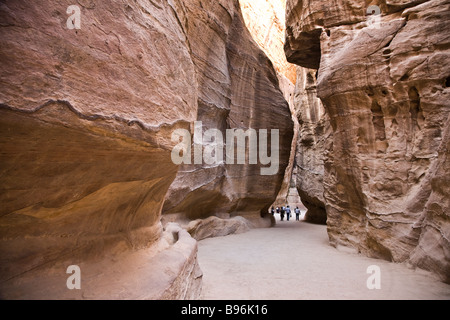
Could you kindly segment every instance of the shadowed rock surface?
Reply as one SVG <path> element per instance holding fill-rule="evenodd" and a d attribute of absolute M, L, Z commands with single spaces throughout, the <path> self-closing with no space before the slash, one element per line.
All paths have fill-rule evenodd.
<path fill-rule="evenodd" d="M 238 1 L 205 1 L 200 8 L 196 1 L 185 3 L 187 18 L 185 28 L 189 41 L 199 85 L 197 121 L 201 121 L 203 132 L 212 129 L 219 129 L 224 138 L 224 161 L 211 164 L 183 164 L 166 197 L 162 213 L 172 216 L 169 220 L 186 219 L 194 220 L 215 215 L 222 217 L 242 216 L 252 221 L 255 226 L 270 226 L 272 222 L 266 211 L 274 200 L 281 185 L 290 154 L 293 128 L 289 107 L 280 89 L 278 78 L 271 62 L 253 40 L 243 21 Z M 249 164 L 248 157 L 244 165 L 231 164 L 226 153 L 226 132 L 230 129 L 254 129 L 258 133 L 263 129 L 267 130 L 269 137 L 272 130 L 279 130 L 279 161 L 278 170 L 272 175 L 261 175 L 261 169 L 271 165 L 262 165 L 259 158 L 256 164 Z M 269 155 L 271 147 L 270 140 L 267 140 Z M 262 142 L 258 136 L 258 143 Z M 192 150 L 196 147 L 194 142 Z"/>
<path fill-rule="evenodd" d="M 294 111 L 298 119 L 300 127 L 297 143 L 296 160 L 296 185 L 299 195 L 307 209 L 305 220 L 312 223 L 326 224 L 327 217 L 326 215 L 323 184 L 325 151 L 329 146 L 332 140 L 332 131 L 328 115 L 325 110 L 321 101 L 317 96 L 316 79 L 316 70 L 298 67 L 297 72 L 297 79 L 294 98 Z"/>
<path fill-rule="evenodd" d="M 54 3 L 47 1 L 24 3 L 5 1 L 0 6 L 0 64 L 2 88 L 0 95 L 0 189 L 0 294 L 2 298 L 151 299 L 192 299 L 198 297 L 201 287 L 201 277 L 196 258 L 196 243 L 187 232 L 169 224 L 164 229 L 160 221 L 162 208 L 170 185 L 173 196 L 167 206 L 191 218 L 215 214 L 212 208 L 238 215 L 249 215 L 260 221 L 262 209 L 269 206 L 279 188 L 289 154 L 292 131 L 288 106 L 280 91 L 275 72 L 269 60 L 257 47 L 246 30 L 236 1 L 123 1 L 110 3 L 88 2 L 80 3 L 81 29 L 69 30 L 66 24 L 70 2 Z M 170 139 L 175 129 L 193 130 L 194 120 L 203 120 L 205 129 L 247 128 L 280 129 L 280 123 L 285 123 L 280 132 L 280 161 L 278 174 L 259 178 L 260 166 L 201 166 L 186 177 L 188 183 L 180 187 L 178 169 L 171 159 L 171 152 L 176 143 Z M 81 269 L 81 290 L 68 290 L 66 268 L 70 265 L 79 265 Z M 202 209 L 188 211 L 190 205 Z"/>

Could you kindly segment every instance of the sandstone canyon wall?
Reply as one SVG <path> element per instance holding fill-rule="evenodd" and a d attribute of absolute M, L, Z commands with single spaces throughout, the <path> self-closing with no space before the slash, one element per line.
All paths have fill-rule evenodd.
<path fill-rule="evenodd" d="M 279 80 L 280 88 L 285 98 L 289 105 L 294 125 L 294 133 L 291 145 L 291 153 L 288 165 L 285 172 L 282 184 L 275 201 L 273 205 L 278 206 L 286 205 L 287 201 L 294 163 L 298 132 L 298 123 L 297 119 L 294 115 L 294 106 L 293 102 L 296 77 L 296 66 L 288 62 L 284 51 L 285 31 L 285 18 L 286 4 L 285 0 L 239 0 L 244 19 L 247 28 L 258 45 L 267 55 L 273 63 Z"/>
<path fill-rule="evenodd" d="M 288 60 L 305 68 L 318 70 L 317 95 L 323 104 L 325 113 L 323 119 L 331 128 L 331 135 L 317 135 L 309 140 L 309 134 L 300 137 L 300 145 L 305 138 L 309 145 L 305 146 L 308 157 L 319 160 L 317 170 L 320 176 L 323 167 L 323 192 L 317 188 L 319 183 L 301 186 L 301 193 L 312 198 L 318 193 L 322 195 L 319 206 L 326 209 L 329 240 L 335 246 L 350 246 L 367 255 L 398 262 L 405 261 L 439 275 L 443 281 L 450 282 L 450 164 L 449 160 L 450 64 L 450 42 L 447 31 L 450 25 L 450 2 L 446 0 L 416 1 L 366 1 L 344 0 L 331 3 L 314 0 L 305 1 L 287 0 L 287 41 L 285 49 Z M 299 107 L 304 114 L 314 108 L 311 104 L 305 103 Z M 380 15 L 372 7 L 367 15 L 370 4 L 379 7 Z M 302 129 L 318 128 L 310 123 Z"/>
<path fill-rule="evenodd" d="M 188 205 L 204 206 L 206 210 L 193 212 L 194 216 L 214 213 L 208 209 L 219 207 L 228 213 L 259 212 L 274 200 L 288 156 L 293 124 L 280 131 L 280 172 L 273 176 L 259 176 L 260 166 L 206 167 L 189 175 L 188 191 L 199 189 L 195 194 L 181 190 L 179 167 L 171 161 L 171 152 L 176 143 L 170 139 L 175 129 L 193 130 L 193 121 L 202 120 L 206 128 L 226 129 L 230 127 L 278 129 L 278 123 L 290 118 L 288 107 L 278 87 L 275 71 L 266 56 L 256 47 L 245 30 L 237 1 L 123 1 L 107 2 L 86 1 L 80 4 L 81 29 L 69 29 L 67 25 L 69 1 L 54 3 L 49 1 L 29 2 L 6 1 L 0 4 L 0 63 L 2 88 L 0 92 L 0 181 L 0 294 L 1 298 L 150 299 L 172 299 L 197 298 L 201 288 L 201 274 L 196 259 L 197 245 L 187 232 L 175 225 L 160 223 L 162 209 L 168 189 L 183 193 L 178 199 Z M 66 269 L 70 264 L 81 267 L 81 290 L 68 290 Z M 181 206 L 174 196 L 168 206 Z"/>
<path fill-rule="evenodd" d="M 274 174 L 262 175 L 261 168 L 270 166 L 259 163 L 250 165 L 248 159 L 245 165 L 229 164 L 229 160 L 211 164 L 183 164 L 167 194 L 163 210 L 165 221 L 205 219 L 213 215 L 222 218 L 242 216 L 249 220 L 256 226 L 269 226 L 273 223 L 267 214 L 267 209 L 274 200 L 280 188 L 290 155 L 293 127 L 289 106 L 281 92 L 277 74 L 271 62 L 254 41 L 244 23 L 238 1 L 203 1 L 201 9 L 196 1 L 188 1 L 185 5 L 188 16 L 195 17 L 186 20 L 186 31 L 199 85 L 197 121 L 201 121 L 203 132 L 212 129 L 218 129 L 225 134 L 228 129 L 240 129 L 246 132 L 250 129 L 268 131 L 279 130 L 279 166 Z"/>
<path fill-rule="evenodd" d="M 296 66 L 288 62 L 284 52 L 285 32 L 285 18 L 286 4 L 285 0 L 239 0 L 243 14 L 245 25 L 260 48 L 263 50 L 273 63 L 276 71 L 285 77 L 294 85 L 296 81 Z"/>
<path fill-rule="evenodd" d="M 302 202 L 307 209 L 304 219 L 309 222 L 325 224 L 327 219 L 325 208 L 324 191 L 323 187 L 324 165 L 324 160 L 326 156 L 326 152 L 332 139 L 332 132 L 328 114 L 325 110 L 321 101 L 317 96 L 317 87 L 316 70 L 302 67 L 298 67 L 297 72 L 297 79 L 294 94 L 294 113 L 298 120 L 299 128 L 296 150 L 295 165 L 296 169 L 295 184 Z"/>

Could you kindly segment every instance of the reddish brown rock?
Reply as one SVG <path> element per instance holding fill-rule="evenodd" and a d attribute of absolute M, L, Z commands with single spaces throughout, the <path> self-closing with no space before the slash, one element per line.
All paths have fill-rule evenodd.
<path fill-rule="evenodd" d="M 271 222 L 270 216 L 266 216 L 267 210 L 275 198 L 280 188 L 289 157 L 293 131 L 293 126 L 288 104 L 280 90 L 278 78 L 271 62 L 256 44 L 244 24 L 238 2 L 222 1 L 220 6 L 217 2 L 212 1 L 199 6 L 195 1 L 186 5 L 188 19 L 186 28 L 199 83 L 198 108 L 197 121 L 201 121 L 203 132 L 210 129 L 219 129 L 224 138 L 229 129 L 255 130 L 258 134 L 261 130 L 267 130 L 270 136 L 271 130 L 279 130 L 279 161 L 277 170 L 270 175 L 263 175 L 261 169 L 269 167 L 258 160 L 256 164 L 250 164 L 248 158 L 244 164 L 230 164 L 226 155 L 226 145 L 230 141 L 224 141 L 224 161 L 209 165 L 204 162 L 200 164 L 182 165 L 177 176 L 167 195 L 163 210 L 164 214 L 178 215 L 179 219 L 191 219 L 206 218 L 212 215 L 223 216 L 242 216 L 252 221 L 255 226 L 269 226 Z M 269 142 L 268 147 L 270 152 L 271 146 Z"/>
<path fill-rule="evenodd" d="M 197 240 L 200 240 L 212 237 L 226 236 L 226 235 L 243 233 L 250 230 L 253 226 L 250 222 L 241 216 L 237 216 L 232 218 L 224 219 L 218 217 L 212 216 L 205 219 L 199 219 L 191 221 L 187 226 L 186 229 L 193 238 Z"/>
<path fill-rule="evenodd" d="M 1 200 L 0 217 L 0 294 L 2 298 L 117 298 L 170 299 L 197 298 L 201 285 L 201 277 L 196 260 L 196 243 L 186 232 L 179 229 L 169 242 L 160 220 L 166 194 L 172 194 L 165 207 L 190 219 L 224 213 L 247 216 L 264 225 L 270 219 L 261 217 L 275 197 L 288 161 L 292 129 L 288 106 L 282 95 L 272 64 L 252 40 L 244 25 L 237 1 L 191 1 L 133 2 L 124 0 L 112 3 L 80 2 L 81 29 L 68 29 L 67 24 L 69 2 L 22 3 L 9 1 L 0 5 L 0 65 L 2 88 L 0 95 L 0 164 Z M 203 121 L 204 129 L 213 128 L 224 131 L 228 128 L 280 129 L 280 155 L 277 173 L 271 176 L 260 176 L 260 169 L 268 165 L 204 165 L 179 167 L 172 162 L 172 133 L 177 129 L 187 130 L 193 135 L 194 120 Z M 66 286 L 66 267 L 75 264 L 82 269 L 82 291 L 70 291 Z"/>
<path fill-rule="evenodd" d="M 177 167 L 171 162 L 171 132 L 177 128 L 189 128 L 197 113 L 197 82 L 187 40 L 179 23 L 179 16 L 183 15 L 183 4 L 177 1 L 163 4 L 121 2 L 81 5 L 81 29 L 68 30 L 66 9 L 71 3 L 22 3 L 11 1 L 1 4 L 0 52 L 2 89 L 0 93 L 1 168 L 0 221 L 0 291 L 3 298 L 54 297 L 57 291 L 64 297 L 71 294 L 65 285 L 65 269 L 70 264 L 82 265 L 82 297 L 89 298 L 95 288 L 85 284 L 100 271 L 93 266 L 104 260 L 121 267 L 127 265 L 126 257 L 130 252 L 145 255 L 159 243 L 162 233 L 160 214 L 165 194 L 177 173 Z M 193 258 L 189 260 L 180 251 L 173 251 L 172 260 L 195 266 L 196 246 L 189 251 Z M 153 295 L 143 295 L 148 298 L 164 296 L 167 287 L 155 285 Z M 97 292 L 95 298 L 108 298 L 119 295 L 105 288 L 104 293 Z M 141 293 L 127 289 L 121 293 L 124 297 L 135 298 Z M 122 279 L 132 276 L 135 267 L 129 263 Z M 63 282 L 54 282 L 53 273 L 62 271 Z M 180 274 L 174 269 L 171 282 Z M 200 292 L 193 288 L 191 297 Z M 151 272 L 159 272 L 154 264 Z"/>
<path fill-rule="evenodd" d="M 391 1 L 379 5 L 381 15 L 366 16 L 367 8 L 363 1 L 339 1 L 324 7 L 320 1 L 292 1 L 287 2 L 287 59 L 305 67 L 318 69 L 317 92 L 329 117 L 332 130 L 332 142 L 319 152 L 325 153 L 323 185 L 329 238 L 334 246 L 351 246 L 368 255 L 398 262 L 409 261 L 412 265 L 436 272 L 444 281 L 449 282 L 450 267 L 449 236 L 450 225 L 448 193 L 445 188 L 448 184 L 448 143 L 449 89 L 448 38 L 443 30 L 448 29 L 450 21 L 450 3 L 444 0 L 420 1 Z"/>
<path fill-rule="evenodd" d="M 329 147 L 332 140 L 332 131 L 328 115 L 325 110 L 321 101 L 317 96 L 317 87 L 316 70 L 298 67 L 297 72 L 297 79 L 294 98 L 294 111 L 299 123 L 300 129 L 298 135 L 296 154 L 296 172 L 295 185 L 298 191 L 299 195 L 307 209 L 305 216 L 305 221 L 316 223 L 325 224 L 327 219 L 326 215 L 323 183 L 324 171 L 324 160 L 326 156 L 326 151 Z"/>
<path fill-rule="evenodd" d="M 290 109 L 294 126 L 294 135 L 291 144 L 291 151 L 288 164 L 284 173 L 284 177 L 276 199 L 273 205 L 286 205 L 291 180 L 292 172 L 294 166 L 295 150 L 297 141 L 298 123 L 297 119 L 294 115 L 293 103 L 296 78 L 296 66 L 287 62 L 286 56 L 284 52 L 285 30 L 285 17 L 286 5 L 285 0 L 239 0 L 245 23 L 253 38 L 258 45 L 270 59 L 273 64 L 276 71 L 279 82 L 279 86 Z"/>
<path fill-rule="evenodd" d="M 285 24 L 286 0 L 239 0 L 240 5 L 246 26 L 250 32 L 253 38 L 259 46 L 266 54 L 272 62 L 276 71 L 285 77 L 294 85 L 296 81 L 296 66 L 287 62 L 286 56 L 284 52 L 285 32 Z"/>

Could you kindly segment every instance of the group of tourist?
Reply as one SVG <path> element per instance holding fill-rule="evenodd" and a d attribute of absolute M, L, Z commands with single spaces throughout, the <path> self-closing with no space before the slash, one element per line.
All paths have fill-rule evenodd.
<path fill-rule="evenodd" d="M 271 212 L 273 216 L 275 213 L 280 214 L 280 218 L 282 222 L 284 219 L 285 214 L 286 216 L 286 220 L 289 221 L 290 217 L 292 217 L 291 213 L 291 209 L 289 205 L 285 206 L 279 207 L 274 208 L 272 205 Z M 300 210 L 297 205 L 297 207 L 294 210 L 294 212 L 296 216 L 296 221 L 299 221 L 301 211 Z"/>

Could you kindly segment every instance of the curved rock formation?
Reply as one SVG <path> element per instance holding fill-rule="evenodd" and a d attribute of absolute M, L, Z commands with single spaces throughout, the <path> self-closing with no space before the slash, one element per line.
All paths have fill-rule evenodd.
<path fill-rule="evenodd" d="M 191 221 L 186 228 L 186 229 L 193 238 L 197 240 L 200 240 L 212 237 L 216 237 L 242 233 L 248 231 L 253 227 L 251 223 L 243 217 L 239 216 L 227 219 L 222 219 L 216 216 L 212 216 L 205 219 L 199 219 Z"/>
<path fill-rule="evenodd" d="M 296 81 L 296 66 L 287 62 L 286 56 L 284 52 L 285 30 L 285 17 L 286 5 L 285 0 L 239 0 L 245 23 L 253 38 L 259 46 L 272 61 L 277 72 L 285 77 L 294 85 Z"/>
<path fill-rule="evenodd" d="M 291 145 L 291 152 L 288 164 L 284 173 L 283 182 L 273 205 L 278 206 L 286 205 L 292 174 L 294 163 L 296 145 L 297 141 L 298 123 L 297 119 L 294 115 L 294 108 L 293 103 L 296 78 L 296 66 L 287 62 L 286 56 L 284 52 L 285 24 L 285 17 L 286 5 L 285 0 L 239 0 L 240 4 L 246 26 L 257 44 L 263 50 L 273 63 L 279 81 L 279 85 L 285 99 L 288 103 L 291 114 L 294 127 L 294 133 Z"/>
<path fill-rule="evenodd" d="M 294 110 L 300 126 L 296 155 L 296 187 L 300 197 L 307 210 L 305 217 L 305 221 L 316 223 L 325 224 L 327 219 L 325 208 L 324 191 L 323 187 L 324 165 L 325 152 L 332 140 L 331 126 L 328 115 L 324 109 L 321 100 L 317 97 L 316 78 L 316 70 L 298 67 L 297 72 L 297 79 L 294 98 Z"/>
<path fill-rule="evenodd" d="M 414 265 L 435 272 L 446 282 L 450 282 L 450 240 L 448 147 L 449 113 L 449 39 L 444 31 L 450 27 L 450 4 L 449 0 L 376 2 L 381 15 L 368 8 L 363 1 L 343 0 L 326 6 L 316 0 L 304 1 L 292 0 L 287 2 L 287 37 L 286 52 L 289 60 L 307 68 L 318 69 L 317 94 L 323 103 L 332 129 L 332 142 L 319 152 L 325 154 L 323 184 L 329 239 L 334 246 L 352 246 L 364 254 L 398 262 L 409 261 Z"/>
<path fill-rule="evenodd" d="M 223 218 L 237 216 L 242 216 L 251 220 L 255 226 L 271 226 L 271 216 L 267 215 L 267 210 L 275 198 L 281 185 L 285 169 L 288 163 L 293 132 L 293 126 L 288 104 L 281 93 L 277 75 L 271 62 L 256 44 L 244 24 L 241 12 L 237 1 L 213 1 L 204 3 L 200 6 L 195 2 L 185 3 L 187 18 L 185 28 L 188 37 L 199 84 L 197 121 L 201 121 L 201 133 L 211 129 L 218 129 L 225 139 L 227 129 L 241 129 L 246 132 L 250 129 L 257 131 L 266 130 L 269 134 L 274 130 L 279 130 L 278 168 L 273 174 L 265 175 L 261 174 L 261 168 L 269 167 L 258 160 L 256 164 L 250 164 L 248 158 L 244 164 L 229 164 L 229 157 L 217 163 L 183 164 L 167 195 L 163 210 L 164 215 L 172 215 L 169 220 L 180 219 L 194 220 L 215 215 Z M 224 141 L 223 154 L 225 155 L 228 141 Z M 196 149 L 195 138 L 192 149 Z M 268 143 L 269 153 L 272 146 Z"/>
<path fill-rule="evenodd" d="M 161 221 L 162 206 L 191 219 L 222 213 L 252 217 L 257 221 L 268 222 L 260 217 L 276 196 L 289 156 L 292 127 L 288 106 L 282 95 L 272 64 L 252 40 L 244 25 L 237 1 L 122 1 L 110 3 L 84 1 L 74 6 L 79 9 L 80 27 L 75 24 L 77 12 L 71 5 L 45 1 L 24 4 L 12 1 L 0 4 L 0 52 L 2 89 L 0 93 L 0 183 L 0 294 L 2 298 L 82 298 L 170 299 L 197 298 L 201 285 L 201 275 L 196 262 L 196 243 L 187 232 L 167 223 L 165 233 Z M 172 159 L 175 143 L 171 134 L 178 129 L 194 134 L 196 120 L 203 121 L 203 129 L 253 128 L 270 130 L 278 128 L 280 141 L 278 171 L 273 175 L 262 176 L 259 171 L 269 165 L 175 165 Z M 70 264 L 81 267 L 81 289 L 72 291 L 66 287 L 66 269 Z"/>
<path fill-rule="evenodd" d="M 65 282 L 52 282 L 54 272 L 62 271 L 64 278 L 67 265 L 80 265 L 84 280 L 95 277 L 97 269 L 92 266 L 109 257 L 114 265 L 126 266 L 126 253 L 144 254 L 158 243 L 162 233 L 160 214 L 165 194 L 177 174 L 177 167 L 172 163 L 170 155 L 174 143 L 170 140 L 171 132 L 178 128 L 189 128 L 197 113 L 197 83 L 187 41 L 179 22 L 179 9 L 170 4 L 134 3 L 123 2 L 99 3 L 81 6 L 81 29 L 67 29 L 67 6 L 48 2 L 22 4 L 10 2 L 1 5 L 0 52 L 2 89 L 0 93 L 1 144 L 0 243 L 0 291 L 3 298 L 39 298 L 54 297 L 55 292 L 68 291 Z M 183 255 L 171 257 L 195 265 L 195 250 L 193 246 L 190 261 Z M 88 298 L 94 289 L 83 280 L 81 294 Z M 137 298 L 140 293 L 127 289 L 120 293 L 129 298 Z M 96 298 L 112 298 L 116 293 L 106 290 Z M 163 296 L 165 288 L 160 286 L 154 293 L 155 298 Z M 33 284 L 27 283 L 26 290 L 21 292 L 25 277 L 34 280 Z M 134 272 L 136 266 L 128 264 L 127 273 Z"/>
<path fill-rule="evenodd" d="M 42 269 L 30 270 L 11 281 L 7 281 L 2 284 L 1 295 L 3 299 L 55 299 L 59 300 L 63 299 L 78 300 L 85 299 L 102 300 L 106 299 L 137 300 L 149 299 L 154 300 L 196 299 L 200 295 L 202 286 L 202 273 L 197 262 L 197 242 L 183 229 L 175 224 L 169 224 L 161 235 L 161 239 L 152 246 L 142 250 L 126 250 L 125 245 L 121 248 L 116 247 L 115 250 L 104 250 L 108 253 L 100 259 L 72 258 L 67 255 L 68 260 L 63 261 L 59 260 L 51 261 L 51 264 L 44 273 Z M 75 282 L 69 278 L 76 273 L 67 268 L 71 262 L 76 264 L 80 271 L 80 290 L 73 289 L 69 290 L 66 284 Z"/>

